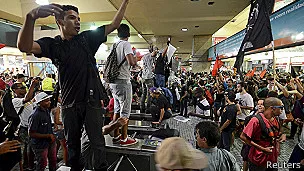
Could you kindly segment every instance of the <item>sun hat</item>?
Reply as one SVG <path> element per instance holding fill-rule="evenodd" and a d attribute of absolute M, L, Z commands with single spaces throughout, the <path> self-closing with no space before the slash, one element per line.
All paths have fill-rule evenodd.
<path fill-rule="evenodd" d="M 187 142 L 182 138 L 178 137 L 172 137 L 166 139 L 162 142 L 160 148 L 159 146 L 155 155 L 155 160 L 156 162 L 161 168 L 174 170 L 177 169 L 202 169 L 207 167 L 208 163 L 208 159 L 205 154 L 201 151 L 193 148 L 191 144 Z"/>
<path fill-rule="evenodd" d="M 44 92 L 42 92 L 38 93 L 34 98 L 35 98 L 35 103 L 37 104 L 44 100 L 48 99 L 49 98 L 53 96 L 51 95 L 49 95 Z"/>

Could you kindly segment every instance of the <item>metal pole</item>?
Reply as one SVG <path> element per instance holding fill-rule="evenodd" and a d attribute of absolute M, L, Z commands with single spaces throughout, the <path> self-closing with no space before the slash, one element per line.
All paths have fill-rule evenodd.
<path fill-rule="evenodd" d="M 274 41 L 271 42 L 272 46 L 273 60 L 273 69 L 274 79 L 276 76 L 276 60 L 274 46 Z"/>

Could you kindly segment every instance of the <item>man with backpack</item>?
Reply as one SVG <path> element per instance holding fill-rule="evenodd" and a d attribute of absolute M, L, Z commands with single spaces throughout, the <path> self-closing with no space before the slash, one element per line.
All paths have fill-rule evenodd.
<path fill-rule="evenodd" d="M 106 95 L 102 90 L 102 85 L 96 65 L 95 55 L 99 47 L 102 43 L 107 41 L 107 36 L 112 32 L 119 27 L 127 6 L 129 0 L 123 0 L 121 5 L 111 24 L 98 27 L 96 30 L 92 30 L 84 31 L 79 34 L 80 30 L 80 19 L 77 6 L 67 5 L 52 4 L 40 6 L 34 9 L 27 14 L 22 28 L 19 33 L 18 40 L 18 48 L 23 52 L 32 53 L 37 57 L 48 57 L 57 66 L 59 75 L 59 82 L 62 93 L 62 108 L 63 122 L 67 139 L 68 153 L 68 166 L 70 166 L 72 171 L 77 170 L 82 170 L 79 160 L 81 153 L 81 142 L 82 130 L 84 126 L 90 140 L 89 143 L 91 147 L 87 160 L 94 164 L 94 170 L 106 170 L 107 166 L 105 150 L 105 141 L 103 136 L 101 135 L 103 123 L 103 117 L 102 113 L 103 101 Z M 61 34 L 53 38 L 45 37 L 33 42 L 33 32 L 36 19 L 48 17 L 49 16 L 55 16 L 56 22 L 59 28 Z"/>
<path fill-rule="evenodd" d="M 278 116 L 281 114 L 284 107 L 282 102 L 279 98 L 271 97 L 265 99 L 264 104 L 265 109 L 263 113 L 258 114 L 252 118 L 244 129 L 240 137 L 245 143 L 251 146 L 248 157 L 249 161 L 249 171 L 260 171 L 273 170 L 277 170 L 277 168 L 272 168 L 277 164 L 279 153 L 279 142 L 281 137 L 280 126 Z"/>
<path fill-rule="evenodd" d="M 118 64 L 119 62 L 118 69 L 118 73 L 117 77 L 113 79 L 110 83 L 110 88 L 112 92 L 114 99 L 114 115 L 113 120 L 116 121 L 120 117 L 129 118 L 131 110 L 132 96 L 132 85 L 130 79 L 131 77 L 130 66 L 135 66 L 137 62 L 137 58 L 133 56 L 133 52 L 130 44 L 128 40 L 130 36 L 130 30 L 129 26 L 125 24 L 121 24 L 118 29 L 118 36 L 121 40 L 113 45 L 112 50 L 116 50 L 116 58 Z M 128 124 L 125 124 L 122 128 L 122 132 L 120 135 L 119 129 L 114 130 L 114 134 L 113 143 L 118 143 L 122 146 L 128 146 L 137 143 L 135 139 L 128 137 L 127 132 L 128 128 Z M 107 74 L 106 77 L 109 78 L 109 74 Z"/>

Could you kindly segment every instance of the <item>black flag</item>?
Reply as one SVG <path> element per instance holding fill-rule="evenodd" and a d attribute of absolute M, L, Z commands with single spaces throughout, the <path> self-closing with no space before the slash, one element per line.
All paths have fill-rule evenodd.
<path fill-rule="evenodd" d="M 291 66 L 291 74 L 292 78 L 296 78 L 298 75 L 293 66 Z"/>
<path fill-rule="evenodd" d="M 275 1 L 276 0 L 251 0 L 251 7 L 249 15 L 248 22 L 246 28 L 245 36 L 238 53 L 236 57 L 236 61 L 233 68 L 236 68 L 239 74 L 240 72 L 240 67 L 242 66 L 244 58 L 244 53 L 248 51 L 263 47 L 270 44 L 273 39 L 271 30 L 271 26 L 270 22 L 269 17 L 272 12 Z"/>

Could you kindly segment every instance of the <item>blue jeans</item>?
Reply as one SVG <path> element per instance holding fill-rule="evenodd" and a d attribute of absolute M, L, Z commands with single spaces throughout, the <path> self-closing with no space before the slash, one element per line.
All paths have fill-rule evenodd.
<path fill-rule="evenodd" d="M 157 87 L 165 87 L 165 75 L 157 74 L 155 75 L 156 83 Z"/>

